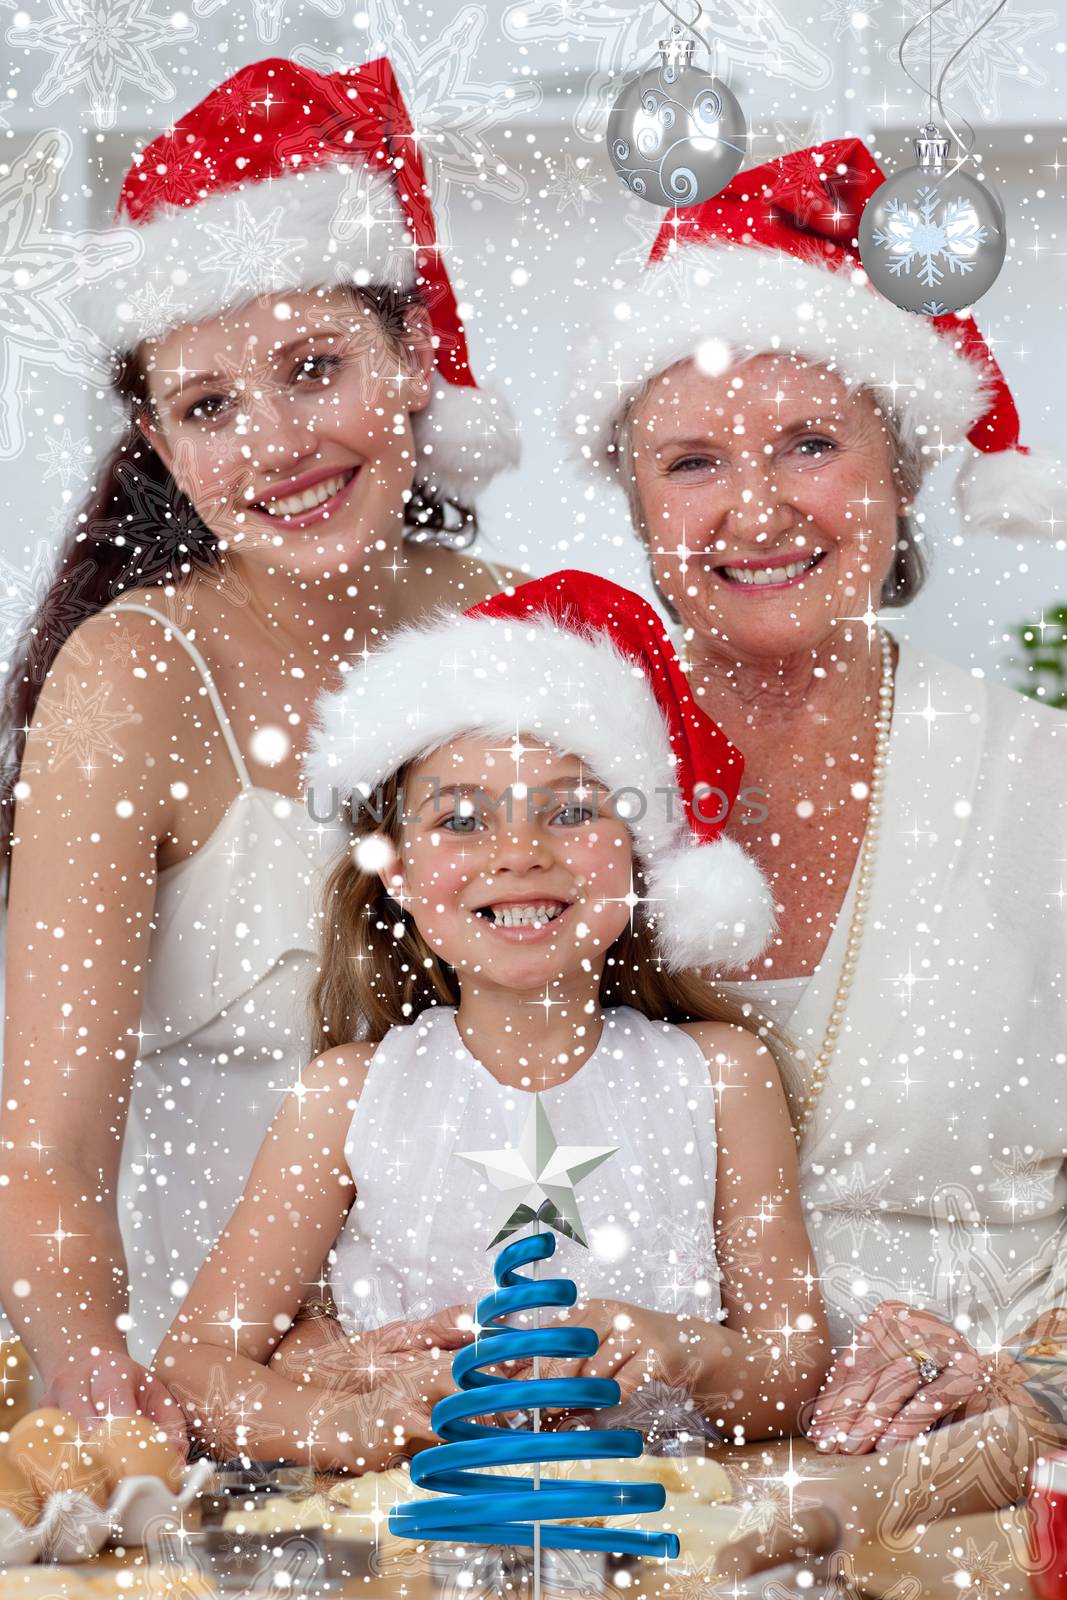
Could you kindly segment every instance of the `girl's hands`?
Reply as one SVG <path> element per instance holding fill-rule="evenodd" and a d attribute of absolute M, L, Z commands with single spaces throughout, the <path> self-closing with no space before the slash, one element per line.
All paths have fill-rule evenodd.
<path fill-rule="evenodd" d="M 567 1315 L 555 1319 L 558 1324 L 594 1329 L 601 1343 L 595 1355 L 584 1359 L 541 1359 L 541 1377 L 593 1377 L 614 1379 L 620 1386 L 622 1402 L 653 1378 L 669 1386 L 689 1391 L 696 1388 L 704 1364 L 704 1350 L 698 1340 L 708 1329 L 694 1319 L 657 1312 L 614 1300 L 591 1299 L 572 1308 Z"/>
<path fill-rule="evenodd" d="M 359 1393 L 382 1387 L 389 1389 L 392 1376 L 412 1368 L 412 1363 L 436 1349 L 452 1354 L 472 1338 L 471 1330 L 459 1327 L 459 1319 L 469 1308 L 457 1304 L 422 1319 L 400 1320 L 348 1336 L 335 1316 L 298 1317 L 269 1360 L 270 1368 L 295 1384 L 308 1383 L 323 1390 Z"/>
<path fill-rule="evenodd" d="M 57 1375 L 43 1402 L 65 1410 L 78 1421 L 88 1424 L 108 1415 L 119 1416 L 141 1413 L 157 1424 L 184 1460 L 188 1456 L 189 1442 L 185 1417 L 177 1400 L 164 1383 L 150 1371 L 131 1359 L 127 1351 L 121 1349 L 84 1357 Z"/>
<path fill-rule="evenodd" d="M 914 1438 L 947 1417 L 976 1414 L 991 1403 L 1003 1404 L 1005 1388 L 1011 1388 L 1013 1364 L 999 1357 L 995 1376 L 964 1335 L 931 1313 L 896 1301 L 883 1301 L 860 1328 L 855 1351 L 839 1358 L 815 1407 L 808 1433 L 821 1451 L 854 1454 L 887 1449 Z M 940 1371 L 931 1381 L 923 1383 L 916 1351 L 930 1358 Z"/>

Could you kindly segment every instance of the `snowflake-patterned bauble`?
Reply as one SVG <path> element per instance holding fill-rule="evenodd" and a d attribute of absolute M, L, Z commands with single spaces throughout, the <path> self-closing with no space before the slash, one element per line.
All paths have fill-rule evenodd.
<path fill-rule="evenodd" d="M 747 124 L 737 99 L 720 80 L 691 65 L 693 42 L 674 37 L 659 42 L 661 61 L 627 82 L 614 103 L 607 126 L 608 155 L 616 172 L 632 193 L 653 205 L 665 208 L 699 203 L 718 193 L 738 172 L 746 155 Z"/>
<path fill-rule="evenodd" d="M 999 203 L 985 186 L 961 170 L 953 170 L 948 158 L 949 140 L 940 136 L 937 129 L 929 126 L 914 142 L 918 165 L 891 176 L 874 194 L 863 209 L 858 230 L 860 257 L 869 279 L 882 294 L 904 310 L 936 317 L 973 305 L 991 286 L 1003 266 L 1006 244 L 1005 222 Z"/>

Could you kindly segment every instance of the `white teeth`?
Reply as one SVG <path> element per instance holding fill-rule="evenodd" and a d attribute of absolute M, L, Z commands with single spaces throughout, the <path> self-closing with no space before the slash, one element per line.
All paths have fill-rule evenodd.
<path fill-rule="evenodd" d="M 724 566 L 721 570 L 730 581 L 752 586 L 764 585 L 784 582 L 796 577 L 812 567 L 821 555 L 822 551 L 815 551 L 810 558 L 780 566 L 757 569 Z"/>
<path fill-rule="evenodd" d="M 533 926 L 542 926 L 555 919 L 565 908 L 561 903 L 553 901 L 542 903 L 491 907 L 495 925 L 506 927 Z"/>
<path fill-rule="evenodd" d="M 324 480 L 301 493 L 275 500 L 262 507 L 271 515 L 297 515 L 312 509 L 323 503 L 342 488 L 349 477 L 349 473 L 343 473 Z"/>

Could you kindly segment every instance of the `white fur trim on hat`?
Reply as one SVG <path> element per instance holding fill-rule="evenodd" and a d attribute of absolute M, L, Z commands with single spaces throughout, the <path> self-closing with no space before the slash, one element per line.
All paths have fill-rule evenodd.
<path fill-rule="evenodd" d="M 575 343 L 562 421 L 565 436 L 593 476 L 616 474 L 615 432 L 626 408 L 651 378 L 690 356 L 712 373 L 723 372 L 757 354 L 792 354 L 836 371 L 850 388 L 869 387 L 895 416 L 906 442 L 951 447 L 961 441 L 986 408 L 986 383 L 980 368 L 923 318 L 900 310 L 870 287 L 862 270 L 832 270 L 781 252 L 754 246 L 683 244 L 624 288 L 616 279 L 589 337 Z"/>
<path fill-rule="evenodd" d="M 657 937 L 663 957 L 672 969 L 701 968 L 712 964 L 721 969 L 745 967 L 763 951 L 775 930 L 774 906 L 762 873 L 754 858 L 735 841 L 724 835 L 715 842 L 670 851 L 656 861 L 649 875 L 648 888 L 657 924 Z M 715 883 L 714 897 L 704 906 L 709 879 Z M 696 905 L 702 905 L 701 915 L 693 915 Z"/>
<path fill-rule="evenodd" d="M 1062 465 L 1051 452 L 1005 450 L 990 453 L 975 451 L 960 470 L 956 491 L 967 531 L 991 532 L 1017 538 L 1032 537 L 1062 540 L 1067 533 L 1067 486 Z"/>
<path fill-rule="evenodd" d="M 767 928 L 766 887 L 754 862 L 747 874 L 738 864 L 739 846 L 697 845 L 676 796 L 676 765 L 663 716 L 643 670 L 624 657 L 604 634 L 585 634 L 559 627 L 550 617 L 521 621 L 460 616 L 441 609 L 429 626 L 403 628 L 349 672 L 341 689 L 320 698 L 305 768 L 305 786 L 316 818 L 325 818 L 355 794 L 372 797 L 380 784 L 408 761 L 420 760 L 453 739 L 476 733 L 501 741 L 503 770 L 512 773 L 506 746 L 523 734 L 587 761 L 593 773 L 615 793 L 625 789 L 632 809 L 627 819 L 639 861 L 662 889 L 650 892 L 652 913 L 665 959 L 687 967 L 686 952 L 697 950 L 700 964 L 734 966 L 747 960 L 758 932 Z M 690 884 L 683 895 L 670 890 L 671 875 L 684 868 Z"/>
<path fill-rule="evenodd" d="M 119 219 L 124 234 L 133 233 L 143 247 L 135 265 L 99 284 L 78 303 L 85 321 L 103 341 L 117 351 L 132 349 L 145 337 L 159 338 L 175 327 L 212 317 L 264 294 L 345 283 L 387 282 L 401 288 L 414 284 L 415 263 L 406 222 L 390 181 L 359 163 L 330 165 L 216 192 L 188 206 L 172 205 L 159 209 L 141 226 Z"/>
<path fill-rule="evenodd" d="M 433 392 L 430 405 L 412 419 L 417 455 L 416 480 L 452 499 L 469 504 L 498 472 L 516 467 L 521 459 L 517 427 L 511 408 L 500 389 L 484 385 L 462 386 L 446 382 L 436 371 L 432 374 Z"/>
<path fill-rule="evenodd" d="M 168 206 L 141 227 L 122 226 L 122 235 L 140 241 L 142 250 L 132 267 L 86 289 L 78 302 L 82 320 L 113 350 L 132 350 L 143 338 L 160 338 L 174 328 L 211 317 L 262 294 L 341 285 L 388 284 L 399 289 L 413 289 L 416 275 L 410 234 L 390 180 L 359 163 L 333 165 L 214 194 L 191 206 Z M 518 465 L 518 431 L 510 407 L 501 392 L 448 382 L 435 368 L 431 402 L 413 418 L 418 482 L 428 482 L 443 495 L 469 505 L 496 473 Z"/>

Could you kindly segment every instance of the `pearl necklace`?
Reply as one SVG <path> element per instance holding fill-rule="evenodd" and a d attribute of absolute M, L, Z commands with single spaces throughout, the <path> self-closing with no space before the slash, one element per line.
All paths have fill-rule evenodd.
<path fill-rule="evenodd" d="M 799 1101 L 794 1119 L 794 1132 L 798 1145 L 811 1124 L 827 1080 L 830 1064 L 834 1055 L 858 961 L 868 909 L 876 857 L 894 700 L 894 677 L 892 647 L 888 633 L 879 627 L 878 631 L 882 662 L 875 727 L 876 739 L 870 786 L 867 822 L 860 853 L 856 894 L 846 944 L 845 954 L 822 1045 L 816 1057 L 807 1091 Z"/>

